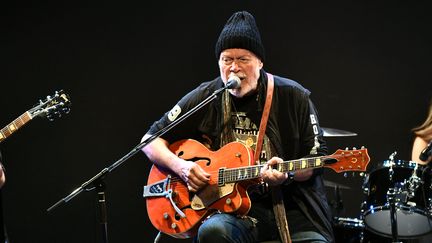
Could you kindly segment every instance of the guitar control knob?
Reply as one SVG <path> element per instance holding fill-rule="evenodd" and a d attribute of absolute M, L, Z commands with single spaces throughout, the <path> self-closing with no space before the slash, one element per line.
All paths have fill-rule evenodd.
<path fill-rule="evenodd" d="M 226 199 L 226 204 L 231 204 L 232 200 L 229 198 Z"/>
<path fill-rule="evenodd" d="M 164 220 L 165 219 L 168 219 L 169 216 L 167 212 L 166 211 L 163 215 Z"/>
<path fill-rule="evenodd" d="M 171 226 L 172 229 L 178 228 L 177 227 L 176 223 L 172 223 Z"/>

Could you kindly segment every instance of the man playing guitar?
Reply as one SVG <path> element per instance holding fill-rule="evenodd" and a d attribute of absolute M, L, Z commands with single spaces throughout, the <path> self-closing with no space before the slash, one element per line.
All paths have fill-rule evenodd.
<path fill-rule="evenodd" d="M 253 16 L 249 12 L 241 11 L 233 14 L 223 28 L 216 45 L 216 55 L 221 76 L 211 81 L 205 82 L 182 98 L 177 104 L 158 121 L 153 124 L 142 140 L 146 139 L 172 122 L 233 79 L 239 79 L 238 87 L 226 90 L 222 95 L 171 130 L 162 137 L 156 139 L 142 149 L 146 155 L 156 166 L 170 170 L 185 183 L 191 195 L 204 191 L 212 182 L 211 175 L 214 171 L 208 171 L 204 168 L 205 164 L 196 163 L 197 160 L 207 160 L 207 154 L 184 159 L 172 151 L 171 144 L 178 140 L 190 138 L 198 141 L 214 152 L 235 141 L 242 143 L 253 150 L 262 145 L 260 156 L 252 160 L 263 164 L 259 172 L 262 183 L 257 183 L 248 187 L 248 193 L 241 201 L 252 201 L 246 211 L 246 215 L 239 214 L 234 211 L 228 213 L 217 211 L 208 216 L 200 226 L 195 239 L 199 242 L 256 242 L 268 240 L 280 240 L 277 222 L 272 204 L 274 203 L 272 192 L 279 188 L 282 195 L 292 241 L 313 242 L 334 242 L 333 237 L 330 211 L 324 190 L 321 169 L 301 169 L 291 176 L 272 167 L 286 160 L 325 155 L 327 151 L 315 108 L 309 97 L 310 92 L 295 81 L 274 75 L 274 91 L 267 126 L 261 144 L 257 144 L 262 116 L 268 87 L 273 78 L 262 69 L 265 57 L 260 35 Z M 198 201 L 192 205 L 196 212 L 206 207 L 206 203 L 200 206 Z M 232 201 L 224 198 L 221 207 L 232 205 Z M 235 175 L 236 179 L 248 176 L 247 172 Z M 243 158 L 249 154 L 245 151 L 237 156 Z M 176 228 L 177 224 L 170 224 L 171 228 Z M 210 158 L 207 164 L 214 163 Z M 171 215 L 165 215 L 168 221 Z"/>

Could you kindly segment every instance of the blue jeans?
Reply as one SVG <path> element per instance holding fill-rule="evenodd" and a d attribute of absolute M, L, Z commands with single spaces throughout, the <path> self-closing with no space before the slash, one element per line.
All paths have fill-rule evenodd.
<path fill-rule="evenodd" d="M 226 242 L 235 243 L 254 243 L 259 241 L 258 230 L 253 221 L 247 217 L 241 218 L 228 214 L 215 214 L 205 221 L 199 228 L 197 237 L 195 238 L 195 242 L 204 243 L 222 243 Z M 303 232 L 298 232 L 291 235 L 292 242 L 305 243 L 322 243 L 327 241 L 321 234 L 311 231 L 307 231 Z M 269 240 L 271 240 L 272 235 L 269 235 Z"/>

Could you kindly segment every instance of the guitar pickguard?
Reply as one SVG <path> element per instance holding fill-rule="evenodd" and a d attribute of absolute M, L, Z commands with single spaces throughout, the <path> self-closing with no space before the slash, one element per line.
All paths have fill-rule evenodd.
<path fill-rule="evenodd" d="M 209 208 L 211 204 L 212 204 L 223 197 L 228 195 L 232 193 L 234 189 L 235 183 L 228 183 L 230 184 L 226 184 L 223 186 L 219 186 L 216 184 L 212 184 L 207 186 L 202 190 L 193 196 L 191 203 L 191 205 L 192 209 L 196 210 L 200 210 L 205 208 Z"/>

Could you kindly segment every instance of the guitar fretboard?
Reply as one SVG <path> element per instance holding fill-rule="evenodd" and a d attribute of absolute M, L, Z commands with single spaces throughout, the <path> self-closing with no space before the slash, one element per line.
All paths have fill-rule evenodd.
<path fill-rule="evenodd" d="M 245 180 L 255 179 L 260 177 L 260 170 L 265 165 L 256 165 L 252 166 L 229 169 L 225 168 L 221 168 L 219 171 L 218 178 L 219 185 L 222 185 L 226 183 L 230 183 Z M 285 161 L 276 165 L 273 169 L 275 169 L 281 172 L 291 172 L 304 169 L 322 167 L 323 165 L 322 160 L 324 156 L 320 156 L 322 157 L 306 158 L 295 160 Z"/>
<path fill-rule="evenodd" d="M 24 125 L 29 121 L 32 119 L 32 118 L 31 114 L 27 111 L 6 126 L 0 130 L 0 142 L 1 142 Z"/>

